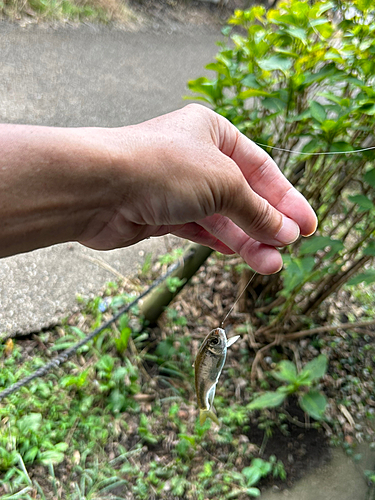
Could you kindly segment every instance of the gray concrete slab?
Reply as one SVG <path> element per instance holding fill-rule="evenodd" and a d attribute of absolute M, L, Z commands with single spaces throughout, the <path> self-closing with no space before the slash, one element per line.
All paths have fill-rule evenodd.
<path fill-rule="evenodd" d="M 220 37 L 220 29 L 203 26 L 170 26 L 158 30 L 131 32 L 99 26 L 62 27 L 32 26 L 25 29 L 15 25 L 0 22 L 0 121 L 54 126 L 91 126 L 112 127 L 136 123 L 179 108 L 186 104 L 182 97 L 187 93 L 187 80 L 200 76 L 217 51 L 215 43 Z M 76 244 L 65 244 L 0 260 L 0 333 L 25 333 L 35 331 L 54 323 L 76 306 L 76 295 L 89 296 L 100 291 L 114 275 L 97 262 L 105 261 L 122 274 L 127 275 L 134 272 L 137 262 L 143 259 L 142 253 L 152 252 L 156 254 L 167 251 L 164 239 L 152 239 L 135 247 L 108 252 L 95 252 Z"/>
<path fill-rule="evenodd" d="M 261 496 L 262 500 L 370 500 L 369 491 L 369 487 L 364 472 L 367 470 L 373 470 L 375 465 L 375 453 L 365 444 L 358 446 L 357 453 L 361 455 L 361 459 L 357 463 L 344 452 L 342 448 L 333 448 L 331 460 L 327 463 L 316 469 L 311 471 L 295 485 L 292 489 L 281 491 L 272 490 L 264 492 Z"/>

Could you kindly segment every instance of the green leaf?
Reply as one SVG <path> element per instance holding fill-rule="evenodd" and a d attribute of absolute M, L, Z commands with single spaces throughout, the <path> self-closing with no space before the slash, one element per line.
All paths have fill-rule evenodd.
<path fill-rule="evenodd" d="M 319 391 L 311 390 L 300 399 L 300 405 L 303 410 L 309 415 L 316 420 L 322 420 L 327 404 L 327 400 L 325 396 L 321 393 Z"/>
<path fill-rule="evenodd" d="M 249 466 L 251 467 L 245 467 L 242 471 L 242 475 L 244 475 L 246 479 L 246 482 L 248 486 L 252 486 L 256 484 L 261 479 L 262 475 L 260 470 L 256 467 Z"/>
<path fill-rule="evenodd" d="M 287 395 L 280 392 L 266 392 L 253 400 L 247 407 L 250 410 L 260 409 L 267 408 L 271 408 L 279 406 L 285 399 Z"/>
<path fill-rule="evenodd" d="M 310 104 L 310 108 L 311 116 L 315 119 L 320 123 L 322 123 L 326 120 L 327 116 L 325 109 L 321 104 L 313 100 Z"/>
<path fill-rule="evenodd" d="M 203 94 L 205 96 L 203 99 L 212 104 L 215 104 L 216 100 L 221 97 L 221 93 L 216 84 L 215 81 L 212 81 L 204 77 L 202 77 L 195 80 L 188 81 L 188 87 L 191 91 L 199 94 Z"/>
<path fill-rule="evenodd" d="M 363 249 L 363 253 L 366 255 L 370 255 L 375 256 L 375 241 L 370 241 L 367 246 Z"/>
<path fill-rule="evenodd" d="M 278 112 L 282 111 L 286 109 L 287 103 L 286 103 L 280 99 L 273 97 L 267 97 L 261 101 L 264 108 L 269 110 L 273 112 Z"/>
<path fill-rule="evenodd" d="M 251 465 L 242 469 L 241 473 L 246 479 L 247 486 L 252 486 L 258 482 L 263 477 L 267 476 L 271 472 L 272 468 L 271 463 L 265 461 L 259 458 L 252 460 Z"/>
<path fill-rule="evenodd" d="M 328 120 L 324 120 L 321 124 L 321 128 L 323 132 L 329 133 L 333 131 L 338 128 L 338 122 L 334 120 L 330 120 L 330 119 Z"/>
<path fill-rule="evenodd" d="M 293 362 L 286 360 L 284 360 L 279 363 L 277 367 L 279 371 L 276 371 L 276 370 L 272 372 L 272 376 L 278 380 L 293 383 L 296 381 L 297 377 L 297 371 L 296 367 Z"/>
<path fill-rule="evenodd" d="M 319 149 L 322 149 L 323 145 L 322 141 L 316 138 L 312 138 L 307 144 L 306 143 L 302 149 L 302 152 L 305 153 L 311 153 L 315 152 Z"/>
<path fill-rule="evenodd" d="M 351 195 L 353 196 L 348 196 L 349 201 L 356 204 L 360 207 L 360 211 L 368 211 L 374 208 L 374 204 L 373 203 L 367 196 L 363 195 Z"/>
<path fill-rule="evenodd" d="M 256 497 L 260 497 L 261 493 L 259 489 L 254 487 L 251 487 L 246 489 L 246 494 L 250 496 Z"/>
<path fill-rule="evenodd" d="M 305 73 L 305 80 L 304 84 L 307 85 L 311 85 L 312 83 L 316 83 L 324 80 L 328 80 L 330 77 L 337 76 L 341 72 L 335 67 L 334 63 L 333 63 L 324 67 L 316 73 Z"/>
<path fill-rule="evenodd" d="M 115 361 L 113 357 L 109 355 L 105 354 L 107 355 L 102 356 L 99 360 L 95 365 L 98 370 L 101 370 L 108 373 L 112 372 L 114 365 Z"/>
<path fill-rule="evenodd" d="M 35 458 L 37 457 L 39 450 L 40 449 L 36 446 L 31 447 L 33 448 L 28 449 L 26 453 L 24 454 L 23 459 L 25 463 L 30 463 L 34 462 Z"/>
<path fill-rule="evenodd" d="M 307 39 L 306 35 L 306 31 L 302 28 L 300 28 L 293 26 L 289 26 L 285 28 L 285 31 L 293 37 L 298 39 L 304 43 L 305 43 Z"/>
<path fill-rule="evenodd" d="M 127 349 L 128 343 L 132 333 L 132 329 L 129 327 L 123 327 L 120 332 L 120 336 L 114 339 L 116 347 L 119 353 L 122 353 Z"/>
<path fill-rule="evenodd" d="M 159 342 L 157 346 L 155 351 L 157 355 L 166 360 L 170 358 L 172 353 L 174 352 L 173 340 L 169 337 L 166 338 L 166 339 Z"/>
<path fill-rule="evenodd" d="M 282 293 L 287 294 L 291 292 L 294 289 L 306 280 L 314 267 L 315 263 L 314 257 L 292 258 L 288 263 L 287 261 L 283 255 L 285 269 L 281 272 L 284 280 L 284 287 Z"/>
<path fill-rule="evenodd" d="M 119 413 L 126 404 L 127 400 L 126 396 L 122 393 L 121 393 L 119 389 L 113 389 L 110 394 L 109 398 L 110 404 L 110 406 L 113 412 L 118 413 Z"/>
<path fill-rule="evenodd" d="M 25 415 L 17 421 L 17 426 L 21 432 L 23 434 L 27 434 L 29 432 L 37 433 L 42 423 L 42 414 L 40 413 L 31 413 L 27 415 Z"/>
<path fill-rule="evenodd" d="M 374 168 L 370 170 L 366 172 L 366 173 L 364 176 L 364 181 L 368 184 L 374 188 L 375 188 L 375 168 Z"/>
<path fill-rule="evenodd" d="M 78 328 L 78 327 L 72 326 L 69 328 L 74 332 L 81 338 L 83 339 L 86 335 L 83 331 Z"/>
<path fill-rule="evenodd" d="M 303 370 L 299 374 L 298 378 L 303 380 L 306 384 L 306 382 L 310 383 L 314 381 L 319 379 L 325 375 L 327 368 L 328 360 L 325 355 L 320 355 L 315 358 L 304 366 Z"/>
<path fill-rule="evenodd" d="M 64 442 L 59 442 L 54 446 L 55 450 L 62 452 L 66 451 L 67 450 L 69 446 L 68 443 Z"/>
<path fill-rule="evenodd" d="M 314 12 L 314 15 L 318 18 L 320 18 L 322 14 L 328 10 L 332 9 L 336 7 L 336 5 L 334 2 L 330 1 L 324 1 L 326 2 L 321 2 L 316 4 L 313 8 Z"/>
<path fill-rule="evenodd" d="M 284 72 L 290 69 L 293 63 L 293 61 L 288 58 L 283 57 L 276 55 L 275 56 L 271 56 L 270 58 L 257 61 L 259 67 L 265 71 L 268 71 L 279 70 Z"/>
<path fill-rule="evenodd" d="M 310 112 L 307 108 L 300 113 L 296 115 L 287 117 L 285 120 L 286 120 L 286 122 L 290 123 L 302 121 L 307 119 L 310 118 Z M 320 141 L 319 141 L 315 139 L 313 140 L 317 142 L 320 144 Z M 306 146 L 311 142 L 311 140 L 309 143 L 304 146 Z M 306 151 L 309 152 L 311 151 Z"/>
<path fill-rule="evenodd" d="M 228 500 L 234 499 L 240 497 L 242 497 L 244 493 L 245 493 L 250 496 L 255 497 L 260 497 L 261 493 L 259 489 L 254 487 L 250 487 L 252 488 L 247 488 L 246 490 L 242 489 L 234 489 L 224 497 Z"/>
<path fill-rule="evenodd" d="M 255 97 L 259 97 L 263 96 L 264 97 L 269 96 L 269 93 L 265 91 L 257 89 L 249 89 L 239 93 L 238 96 L 240 99 L 244 100 L 248 98 Z"/>
<path fill-rule="evenodd" d="M 343 249 L 344 245 L 342 241 L 333 239 L 328 236 L 313 236 L 303 241 L 300 248 L 300 255 L 313 254 L 320 250 L 324 250 L 325 248 L 330 247 L 336 253 Z"/>
<path fill-rule="evenodd" d="M 64 455 L 62 452 L 56 451 L 50 450 L 52 451 L 48 451 L 42 452 L 39 456 L 39 461 L 44 465 L 54 464 L 58 464 L 62 462 L 64 459 Z"/>
<path fill-rule="evenodd" d="M 127 314 L 124 314 L 120 316 L 119 321 L 119 327 L 120 331 L 127 327 L 128 327 L 129 322 L 129 318 Z"/>
<path fill-rule="evenodd" d="M 370 269 L 365 272 L 359 274 L 348 280 L 347 285 L 351 286 L 356 285 L 360 283 L 370 284 L 375 283 L 375 269 Z"/>
<path fill-rule="evenodd" d="M 338 141 L 340 142 L 335 142 L 331 144 L 330 148 L 330 152 L 336 152 L 341 153 L 346 152 L 350 152 L 354 151 L 354 149 L 351 144 L 348 143 L 344 141 Z"/>
<path fill-rule="evenodd" d="M 358 109 L 364 114 L 372 116 L 375 115 L 375 104 L 371 102 L 369 102 L 364 104 Z"/>
<path fill-rule="evenodd" d="M 247 74 L 241 81 L 241 83 L 243 86 L 255 89 L 259 89 L 260 87 L 260 86 L 254 74 Z"/>

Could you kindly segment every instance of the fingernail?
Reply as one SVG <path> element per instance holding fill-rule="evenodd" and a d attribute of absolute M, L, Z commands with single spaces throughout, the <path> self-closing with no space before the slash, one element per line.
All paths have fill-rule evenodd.
<path fill-rule="evenodd" d="M 281 229 L 280 229 L 275 238 L 283 245 L 286 245 L 292 243 L 297 240 L 300 234 L 299 226 L 292 220 L 284 216 L 283 215 L 283 220 Z"/>
<path fill-rule="evenodd" d="M 318 220 L 316 214 L 315 216 L 316 220 L 314 229 L 309 233 L 307 234 L 302 234 L 303 237 L 307 237 L 311 236 L 316 232 L 318 225 Z"/>

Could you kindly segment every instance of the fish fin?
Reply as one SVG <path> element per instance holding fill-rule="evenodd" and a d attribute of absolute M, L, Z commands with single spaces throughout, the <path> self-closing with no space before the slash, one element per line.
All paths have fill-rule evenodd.
<path fill-rule="evenodd" d="M 203 425 L 207 418 L 209 418 L 215 423 L 218 425 L 220 425 L 220 423 L 217 417 L 213 412 L 212 410 L 202 410 L 201 408 L 200 413 L 200 424 Z"/>
<path fill-rule="evenodd" d="M 216 383 L 210 390 L 208 394 L 208 401 L 210 408 L 212 407 L 215 395 L 216 389 Z"/>
<path fill-rule="evenodd" d="M 236 342 L 240 337 L 240 335 L 239 335 L 232 337 L 227 340 L 227 348 L 228 348 Z"/>

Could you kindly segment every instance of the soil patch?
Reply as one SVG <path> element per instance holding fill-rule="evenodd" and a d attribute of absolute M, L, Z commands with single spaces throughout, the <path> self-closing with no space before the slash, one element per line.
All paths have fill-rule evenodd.
<path fill-rule="evenodd" d="M 244 9 L 249 2 L 242 0 L 229 0 L 225 2 L 200 1 L 192 0 L 193 1 L 160 0 L 156 1 L 152 0 L 129 0 L 129 4 L 133 11 L 144 19 L 161 26 L 181 24 L 207 25 L 216 26 L 223 25 L 235 9 Z"/>

